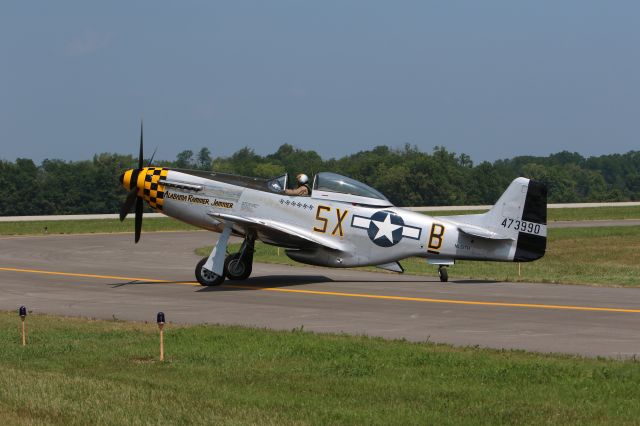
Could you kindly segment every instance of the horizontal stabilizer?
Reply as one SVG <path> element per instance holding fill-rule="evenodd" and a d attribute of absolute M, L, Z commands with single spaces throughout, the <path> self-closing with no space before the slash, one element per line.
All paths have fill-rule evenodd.
<path fill-rule="evenodd" d="M 471 236 L 488 239 L 495 240 L 516 240 L 514 238 L 497 233 L 481 227 L 467 224 L 458 224 L 458 229 L 462 232 Z"/>

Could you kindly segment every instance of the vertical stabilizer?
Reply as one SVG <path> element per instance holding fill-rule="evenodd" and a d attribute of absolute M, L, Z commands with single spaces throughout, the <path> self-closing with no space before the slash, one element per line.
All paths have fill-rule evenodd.
<path fill-rule="evenodd" d="M 518 240 L 513 260 L 525 262 L 540 259 L 546 252 L 547 222 L 547 186 L 541 182 L 524 178 L 517 178 L 510 185 L 490 211 L 483 215 L 483 225 L 498 232 Z"/>

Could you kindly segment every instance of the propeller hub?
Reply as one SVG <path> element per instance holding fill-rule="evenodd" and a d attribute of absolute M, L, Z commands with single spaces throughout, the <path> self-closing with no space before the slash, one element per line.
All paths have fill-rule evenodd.
<path fill-rule="evenodd" d="M 137 186 L 137 178 L 139 174 L 139 170 L 135 169 L 131 169 L 124 172 L 120 177 L 120 182 L 125 189 L 130 190 Z"/>

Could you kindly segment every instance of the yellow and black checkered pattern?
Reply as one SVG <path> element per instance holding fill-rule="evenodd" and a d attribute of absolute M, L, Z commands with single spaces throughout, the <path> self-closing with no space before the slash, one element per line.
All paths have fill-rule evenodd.
<path fill-rule="evenodd" d="M 142 197 L 153 209 L 161 211 L 163 210 L 165 187 L 162 183 L 166 180 L 169 169 L 159 167 L 149 167 L 147 168 L 143 168 L 138 177 L 138 187 L 139 189 L 138 196 Z"/>

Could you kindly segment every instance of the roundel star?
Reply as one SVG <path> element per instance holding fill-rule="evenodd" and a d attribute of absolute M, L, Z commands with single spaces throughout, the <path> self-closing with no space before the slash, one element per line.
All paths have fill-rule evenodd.
<path fill-rule="evenodd" d="M 377 245 L 384 247 L 389 247 L 398 243 L 402 238 L 403 227 L 404 223 L 401 217 L 390 212 L 384 211 L 379 211 L 374 214 L 371 219 L 368 231 L 369 238 Z"/>

